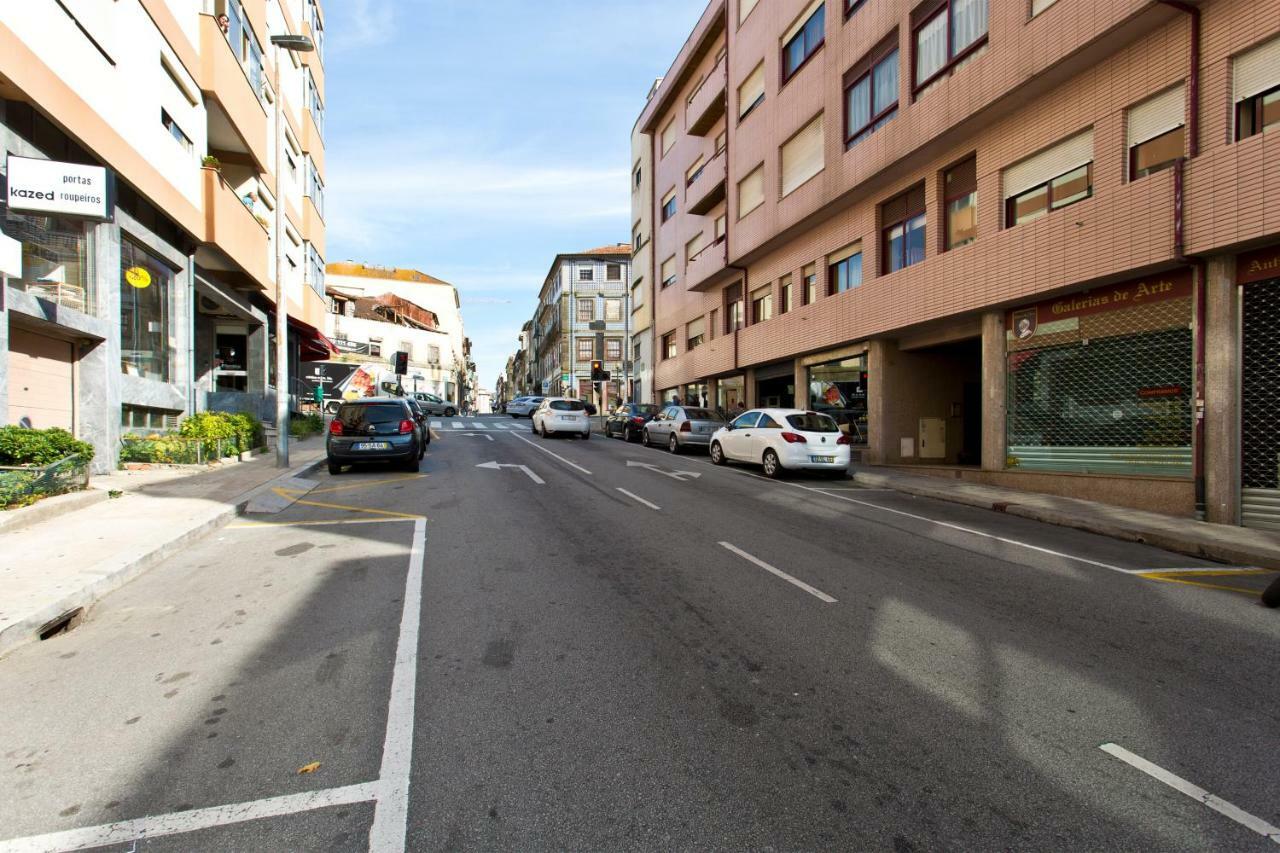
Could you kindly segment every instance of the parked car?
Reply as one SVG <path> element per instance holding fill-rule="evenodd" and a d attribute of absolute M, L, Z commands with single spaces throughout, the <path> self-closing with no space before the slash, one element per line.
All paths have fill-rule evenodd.
<path fill-rule="evenodd" d="M 806 410 L 769 408 L 747 411 L 719 429 L 711 438 L 710 453 L 713 464 L 723 465 L 732 460 L 762 465 L 766 476 L 777 479 L 787 470 L 812 470 L 825 471 L 837 476 L 846 476 L 850 460 L 850 440 L 830 416 Z"/>
<path fill-rule="evenodd" d="M 406 401 L 414 413 L 414 417 L 419 427 L 420 450 L 424 456 L 426 449 L 430 443 L 431 439 L 430 427 L 427 414 L 420 403 L 412 397 L 407 397 Z"/>
<path fill-rule="evenodd" d="M 606 420 L 604 424 L 604 432 L 606 437 L 618 437 L 630 442 L 640 438 L 643 426 L 653 418 L 659 411 L 659 407 L 651 404 L 626 403 L 619 406 Z"/>
<path fill-rule="evenodd" d="M 450 417 L 454 417 L 457 413 L 456 407 L 451 403 L 427 392 L 416 392 L 412 395 L 422 406 L 428 415 Z"/>
<path fill-rule="evenodd" d="M 533 432 L 540 434 L 545 438 L 560 432 L 578 433 L 584 439 L 590 439 L 590 423 L 585 404 L 580 400 L 567 398 L 553 397 L 543 399 L 531 416 Z"/>
<path fill-rule="evenodd" d="M 709 445 L 712 437 L 726 422 L 723 416 L 712 410 L 702 407 L 673 406 L 666 407 L 643 427 L 642 441 L 646 447 L 658 446 L 665 447 L 671 452 L 677 454 L 687 447 L 699 446 L 705 448 Z"/>
<path fill-rule="evenodd" d="M 406 399 L 393 397 L 371 397 L 342 403 L 330 426 L 326 441 L 328 470 L 331 475 L 339 475 L 344 465 L 374 462 L 397 464 L 410 471 L 418 471 L 425 447 L 413 410 Z"/>
<path fill-rule="evenodd" d="M 533 412 L 536 410 L 544 398 L 539 396 L 526 396 L 516 398 L 509 403 L 507 407 L 507 413 L 514 418 L 525 417 L 532 417 Z"/>

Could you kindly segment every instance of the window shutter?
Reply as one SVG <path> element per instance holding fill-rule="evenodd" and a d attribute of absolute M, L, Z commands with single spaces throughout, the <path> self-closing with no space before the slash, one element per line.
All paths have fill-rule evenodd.
<path fill-rule="evenodd" d="M 676 127 L 674 119 L 661 131 L 661 150 L 664 155 L 671 149 L 674 144 L 676 135 Z"/>
<path fill-rule="evenodd" d="M 686 249 L 686 259 L 689 260 L 696 256 L 703 248 L 704 237 L 703 233 L 700 233 L 688 243 Z"/>
<path fill-rule="evenodd" d="M 1057 0 L 1032 0 L 1031 9 L 1032 17 L 1036 16 L 1057 2 Z"/>
<path fill-rule="evenodd" d="M 784 45 L 792 40 L 800 31 L 816 11 L 824 5 L 824 0 L 815 0 L 797 18 L 783 36 L 780 43 Z"/>
<path fill-rule="evenodd" d="M 765 80 L 764 65 L 762 61 L 738 87 L 738 101 L 739 117 L 741 118 L 765 91 Z"/>
<path fill-rule="evenodd" d="M 828 266 L 832 266 L 853 256 L 860 253 L 862 249 L 861 241 L 858 241 L 844 248 L 833 253 L 828 256 Z"/>
<path fill-rule="evenodd" d="M 693 338 L 704 335 L 705 329 L 705 322 L 704 318 L 700 317 L 692 321 L 687 324 L 687 338 Z"/>
<path fill-rule="evenodd" d="M 661 269 L 661 277 L 663 282 L 665 282 L 672 278 L 675 274 L 675 258 L 674 256 L 662 262 Z"/>
<path fill-rule="evenodd" d="M 949 200 L 977 191 L 976 162 L 976 157 L 970 157 L 965 161 L 953 167 L 946 172 L 945 181 L 945 195 Z"/>
<path fill-rule="evenodd" d="M 764 200 L 764 175 L 763 166 L 756 169 L 741 181 L 739 183 L 739 218 L 743 217 L 762 204 Z"/>
<path fill-rule="evenodd" d="M 743 23 L 757 5 L 758 0 L 739 0 L 738 7 L 738 22 L 740 26 Z"/>
<path fill-rule="evenodd" d="M 1130 109 L 1128 117 L 1128 144 L 1132 146 L 1154 138 L 1185 124 L 1184 86 L 1180 84 L 1172 89 L 1157 95 Z"/>
<path fill-rule="evenodd" d="M 1280 38 L 1275 38 L 1235 58 L 1233 63 L 1234 85 L 1234 101 L 1237 102 L 1259 94 L 1280 84 Z"/>
<path fill-rule="evenodd" d="M 1093 128 L 1057 144 L 1004 170 L 1003 177 L 1003 190 L 1006 199 L 1088 163 L 1093 160 Z"/>
<path fill-rule="evenodd" d="M 822 171 L 824 167 L 824 130 L 823 114 L 819 115 L 782 146 L 781 152 L 782 166 L 782 196 L 788 195 L 805 182 Z"/>

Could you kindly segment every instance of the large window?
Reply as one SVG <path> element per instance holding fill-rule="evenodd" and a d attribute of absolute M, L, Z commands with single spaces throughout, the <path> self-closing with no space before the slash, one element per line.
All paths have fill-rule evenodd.
<path fill-rule="evenodd" d="M 809 408 L 834 418 L 841 432 L 847 436 L 853 445 L 866 445 L 868 441 L 867 391 L 868 383 L 867 355 L 859 356 L 812 366 L 808 370 Z"/>
<path fill-rule="evenodd" d="M 22 244 L 21 276 L 9 279 L 9 286 L 21 289 L 50 302 L 88 314 L 96 314 L 91 227 L 81 221 L 64 219 L 54 216 L 20 214 L 7 210 L 4 200 L 0 197 L 0 232 Z"/>
<path fill-rule="evenodd" d="M 831 294 L 839 293 L 859 287 L 862 282 L 862 246 L 860 241 L 844 248 L 828 257 L 828 287 Z"/>
<path fill-rule="evenodd" d="M 882 224 L 882 271 L 887 274 L 923 261 L 925 256 L 926 223 L 924 186 L 921 184 L 885 202 L 881 210 Z"/>
<path fill-rule="evenodd" d="M 1051 147 L 1005 170 L 1003 176 L 1005 195 L 1005 224 L 1009 227 L 1033 221 L 1050 212 L 1090 197 L 1092 192 L 1092 172 L 1093 132 L 1089 130 Z"/>
<path fill-rule="evenodd" d="M 810 305 L 817 301 L 818 296 L 817 289 L 816 264 L 809 264 L 804 267 L 802 271 L 803 291 L 803 305 Z"/>
<path fill-rule="evenodd" d="M 765 82 L 764 65 L 763 60 L 744 80 L 738 87 L 738 100 L 739 120 L 743 119 L 759 105 L 765 99 Z"/>
<path fill-rule="evenodd" d="M 854 68 L 848 78 L 845 93 L 845 132 L 846 146 L 851 147 L 895 117 L 898 106 L 899 75 L 898 70 L 899 51 L 894 47 L 874 61 Z"/>
<path fill-rule="evenodd" d="M 670 332 L 663 335 L 661 339 L 661 355 L 664 360 L 675 358 L 678 354 L 675 332 Z"/>
<path fill-rule="evenodd" d="M 661 206 L 661 221 L 664 223 L 676 215 L 677 209 L 676 193 L 674 189 L 666 194 L 663 198 Z"/>
<path fill-rule="evenodd" d="M 699 318 L 686 324 L 686 333 L 687 349 L 691 350 L 701 345 L 705 342 L 705 322 L 703 318 Z"/>
<path fill-rule="evenodd" d="M 741 283 L 737 283 L 724 290 L 725 308 L 725 329 L 726 335 L 744 327 L 744 316 L 743 289 Z"/>
<path fill-rule="evenodd" d="M 623 318 L 623 312 L 622 299 L 618 298 L 609 298 L 604 300 L 604 318 L 606 322 L 621 322 Z"/>
<path fill-rule="evenodd" d="M 782 79 L 785 84 L 823 44 L 825 32 L 825 2 L 818 2 L 809 8 L 783 38 L 782 57 Z"/>
<path fill-rule="evenodd" d="M 764 203 L 764 175 L 763 164 L 754 170 L 739 182 L 738 189 L 738 202 L 739 210 L 737 218 L 741 219 Z"/>
<path fill-rule="evenodd" d="M 772 286 L 768 285 L 751 292 L 751 320 L 753 324 L 767 321 L 773 317 L 773 301 Z"/>
<path fill-rule="evenodd" d="M 170 374 L 170 311 L 172 280 L 172 270 L 162 261 L 127 239 L 123 239 L 120 246 L 121 268 L 120 298 L 121 302 L 121 360 L 123 373 L 167 382 Z"/>
<path fill-rule="evenodd" d="M 786 196 L 822 171 L 824 167 L 824 150 L 823 115 L 821 113 L 780 147 L 782 177 L 781 194 Z"/>
<path fill-rule="evenodd" d="M 917 92 L 942 76 L 986 41 L 988 29 L 988 0 L 941 0 L 916 29 L 915 38 L 914 86 Z"/>
<path fill-rule="evenodd" d="M 576 338 L 576 357 L 578 361 L 590 361 L 594 359 L 594 342 L 592 338 Z"/>
<path fill-rule="evenodd" d="M 790 312 L 794 308 L 793 298 L 792 276 L 789 274 L 784 276 L 780 279 L 779 290 L 780 295 L 779 304 L 779 314 L 784 314 Z"/>
<path fill-rule="evenodd" d="M 619 361 L 622 357 L 622 341 L 618 338 L 607 338 L 605 341 L 605 359 L 613 361 Z"/>
<path fill-rule="evenodd" d="M 1275 38 L 1233 59 L 1233 100 L 1236 106 L 1236 139 L 1242 139 L 1280 127 L 1280 38 Z"/>
<path fill-rule="evenodd" d="M 1092 168 L 1090 163 L 1065 173 L 1009 199 L 1006 204 L 1006 224 L 1010 227 L 1035 220 L 1052 211 L 1092 196 Z"/>
<path fill-rule="evenodd" d="M 661 283 L 661 287 L 665 288 L 675 283 L 676 279 L 676 261 L 675 256 L 673 256 L 662 262 L 660 270 Z"/>
<path fill-rule="evenodd" d="M 976 157 L 971 157 L 945 171 L 943 180 L 946 209 L 944 241 L 944 249 L 950 250 L 975 241 L 977 229 L 976 209 L 977 201 Z"/>
<path fill-rule="evenodd" d="M 595 297 L 577 298 L 577 322 L 590 322 L 595 320 Z"/>
<path fill-rule="evenodd" d="M 1135 106 L 1128 111 L 1128 132 L 1130 180 L 1137 179 L 1169 167 L 1184 154 L 1185 139 L 1184 126 L 1184 86 L 1178 85 Z"/>

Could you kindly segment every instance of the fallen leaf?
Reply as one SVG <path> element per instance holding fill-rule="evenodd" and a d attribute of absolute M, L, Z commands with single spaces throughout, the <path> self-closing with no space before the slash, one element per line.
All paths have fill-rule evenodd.
<path fill-rule="evenodd" d="M 298 774 L 300 775 L 313 773 L 320 768 L 321 762 L 316 761 L 308 764 L 298 769 Z"/>

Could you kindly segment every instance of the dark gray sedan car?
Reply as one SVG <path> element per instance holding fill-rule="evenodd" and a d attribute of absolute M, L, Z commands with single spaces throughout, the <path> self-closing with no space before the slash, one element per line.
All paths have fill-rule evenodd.
<path fill-rule="evenodd" d="M 342 403 L 330 426 L 326 442 L 328 470 L 331 475 L 339 475 L 344 465 L 373 462 L 397 464 L 409 471 L 417 471 L 425 447 L 414 414 L 406 399 L 391 397 L 372 397 Z"/>
<path fill-rule="evenodd" d="M 642 439 L 645 446 L 666 447 L 670 452 L 678 454 L 686 448 L 694 446 L 706 448 L 709 444 L 712 435 L 725 424 L 725 419 L 713 410 L 699 407 L 667 406 L 643 426 Z"/>

